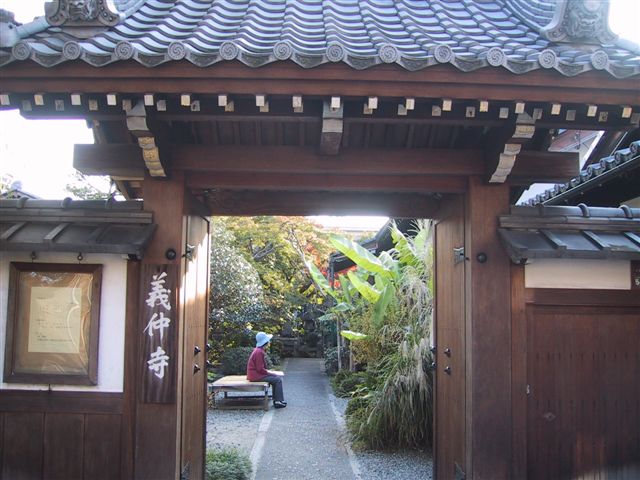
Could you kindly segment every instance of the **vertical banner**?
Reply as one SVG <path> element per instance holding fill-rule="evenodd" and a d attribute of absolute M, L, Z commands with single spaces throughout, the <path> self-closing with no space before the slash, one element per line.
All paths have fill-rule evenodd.
<path fill-rule="evenodd" d="M 179 269 L 178 265 L 157 264 L 143 265 L 141 279 L 141 297 L 142 301 L 140 331 L 142 346 L 141 350 L 142 382 L 142 402 L 147 403 L 173 403 L 176 399 L 176 379 L 178 363 L 177 352 L 177 323 L 178 319 L 177 304 L 177 290 Z"/>

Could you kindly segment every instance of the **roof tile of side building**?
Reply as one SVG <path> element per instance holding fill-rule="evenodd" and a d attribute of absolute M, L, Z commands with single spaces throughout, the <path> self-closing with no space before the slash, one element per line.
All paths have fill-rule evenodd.
<path fill-rule="evenodd" d="M 591 207 L 582 204 L 578 206 L 512 206 L 510 214 L 500 216 L 498 230 L 501 240 L 513 262 L 519 264 L 538 258 L 567 258 L 640 260 L 640 210 L 627 207 L 613 208 Z"/>
<path fill-rule="evenodd" d="M 610 156 L 603 158 L 598 162 L 590 165 L 585 168 L 575 177 L 564 183 L 558 184 L 528 200 L 525 205 L 533 206 L 543 204 L 557 204 L 563 198 L 569 196 L 573 197 L 579 192 L 593 186 L 601 184 L 606 178 L 618 175 L 633 168 L 637 168 L 640 163 L 640 141 L 633 141 L 628 148 L 620 149 Z"/>
<path fill-rule="evenodd" d="M 17 251 L 38 252 L 49 251 L 58 252 L 123 254 L 138 258 L 142 258 L 156 228 L 152 213 L 143 210 L 143 202 L 128 201 L 124 202 L 89 200 L 42 200 L 23 197 L 18 199 L 0 199 L 0 251 Z"/>
<path fill-rule="evenodd" d="M 295 2 L 280 0 L 183 0 L 179 2 L 152 0 L 118 0 L 116 4 L 123 20 L 85 38 L 76 38 L 65 26 L 48 28 L 19 40 L 10 48 L 0 49 L 0 65 L 29 59 L 48 67 L 67 61 L 79 59 L 95 66 L 131 59 L 150 67 L 171 61 L 186 60 L 202 68 L 219 62 L 237 60 L 253 68 L 276 61 L 292 61 L 305 68 L 331 62 L 343 62 L 358 70 L 384 63 L 395 63 L 408 70 L 418 70 L 437 64 L 451 64 L 464 72 L 484 67 L 504 68 L 518 74 L 537 69 L 554 69 L 569 77 L 591 70 L 605 70 L 617 78 L 640 74 L 640 49 L 632 44 L 620 45 L 608 29 L 606 13 L 585 12 L 599 20 L 592 32 L 576 31 L 574 37 L 567 37 L 565 22 L 561 19 L 554 24 L 559 9 L 570 8 L 563 2 L 552 0 L 368 0 L 311 0 Z"/>

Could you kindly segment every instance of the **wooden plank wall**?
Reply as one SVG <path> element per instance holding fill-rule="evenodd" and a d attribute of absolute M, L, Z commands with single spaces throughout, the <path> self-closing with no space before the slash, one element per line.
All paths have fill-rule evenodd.
<path fill-rule="evenodd" d="M 106 411 L 121 410 L 122 394 L 110 395 L 101 399 L 90 394 L 85 403 L 82 395 L 69 396 L 62 392 L 3 392 L 0 404 L 2 424 L 0 428 L 2 448 L 0 478 L 7 479 L 121 479 L 121 413 L 103 414 L 99 413 L 100 405 L 104 405 Z M 34 400 L 44 395 L 51 403 L 51 407 L 40 411 L 33 409 Z M 67 404 L 63 409 L 57 406 L 63 403 Z"/>
<path fill-rule="evenodd" d="M 135 342 L 132 335 L 136 325 L 139 270 L 139 262 L 129 261 L 127 271 L 127 305 L 125 325 L 125 368 L 123 393 L 9 390 L 0 391 L 0 479 L 41 479 L 129 479 L 133 477 L 133 404 L 135 392 L 135 375 L 134 360 Z"/>
<path fill-rule="evenodd" d="M 527 419 L 527 473 L 529 478 L 578 478 L 582 477 L 632 479 L 640 478 L 640 312 L 637 307 L 627 307 L 612 305 L 593 306 L 528 304 L 526 309 L 527 323 L 527 372 L 531 393 L 528 398 Z"/>
<path fill-rule="evenodd" d="M 513 267 L 514 285 L 512 290 L 514 367 L 513 372 L 513 440 L 518 452 L 513 461 L 513 478 L 543 479 L 550 478 L 606 478 L 626 480 L 640 478 L 640 313 L 640 296 L 631 291 L 524 289 L 523 267 Z"/>

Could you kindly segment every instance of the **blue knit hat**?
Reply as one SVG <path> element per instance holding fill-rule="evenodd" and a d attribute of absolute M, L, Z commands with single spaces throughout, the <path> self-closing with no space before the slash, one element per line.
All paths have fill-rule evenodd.
<path fill-rule="evenodd" d="M 260 347 L 265 345 L 266 344 L 272 339 L 273 335 L 269 334 L 267 334 L 264 332 L 258 332 L 256 335 L 256 347 Z"/>

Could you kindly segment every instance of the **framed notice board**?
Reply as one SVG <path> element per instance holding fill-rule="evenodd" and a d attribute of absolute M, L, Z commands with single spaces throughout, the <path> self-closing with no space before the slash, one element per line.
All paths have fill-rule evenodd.
<path fill-rule="evenodd" d="M 100 299 L 102 265 L 86 264 L 20 263 L 12 262 L 10 266 L 10 275 L 4 377 L 4 381 L 10 383 L 29 383 L 95 385 L 97 381 Z"/>

